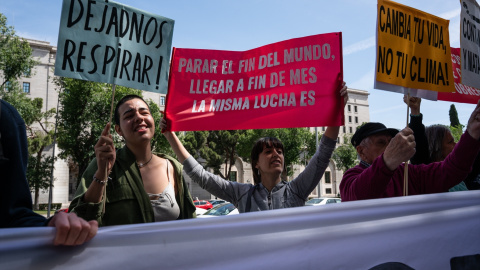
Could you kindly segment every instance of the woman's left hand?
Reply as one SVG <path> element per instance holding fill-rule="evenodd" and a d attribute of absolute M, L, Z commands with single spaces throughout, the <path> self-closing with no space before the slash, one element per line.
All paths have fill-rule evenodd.
<path fill-rule="evenodd" d="M 342 82 L 341 88 L 340 90 L 340 94 L 344 99 L 344 107 L 345 107 L 349 98 L 348 95 L 348 90 L 347 92 L 348 87 L 347 87 L 345 82 Z"/>

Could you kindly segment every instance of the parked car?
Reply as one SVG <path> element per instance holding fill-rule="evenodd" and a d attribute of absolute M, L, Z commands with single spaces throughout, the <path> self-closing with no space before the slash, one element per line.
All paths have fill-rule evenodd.
<path fill-rule="evenodd" d="M 231 203 L 229 202 L 225 202 L 227 203 L 218 204 L 211 209 L 206 212 L 198 217 L 199 218 L 207 218 L 219 216 L 232 215 L 237 214 L 239 213 L 237 208 Z"/>
<path fill-rule="evenodd" d="M 208 210 L 212 208 L 213 207 L 211 203 L 209 201 L 203 200 L 196 200 L 195 199 L 194 204 L 197 208 L 200 208 Z"/>
<path fill-rule="evenodd" d="M 196 215 L 197 217 L 204 214 L 204 213 L 208 211 L 208 210 L 201 208 L 196 207 Z"/>
<path fill-rule="evenodd" d="M 55 214 L 61 212 L 69 213 L 68 212 L 68 208 L 61 208 L 63 209 L 59 209 L 55 211 Z"/>
<path fill-rule="evenodd" d="M 211 206 L 215 206 L 215 205 L 227 202 L 227 201 L 219 199 L 213 199 L 211 200 L 208 201 L 213 205 Z"/>
<path fill-rule="evenodd" d="M 335 203 L 340 203 L 342 199 L 338 198 L 330 198 L 320 197 L 318 198 L 313 198 L 309 200 L 304 204 L 307 206 L 315 206 L 328 204 Z"/>

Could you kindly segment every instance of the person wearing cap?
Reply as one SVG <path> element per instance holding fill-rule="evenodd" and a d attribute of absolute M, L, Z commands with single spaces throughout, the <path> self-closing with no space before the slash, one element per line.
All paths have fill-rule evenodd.
<path fill-rule="evenodd" d="M 403 196 L 404 162 L 408 161 L 415 153 L 415 139 L 412 130 L 408 127 L 400 131 L 388 128 L 384 124 L 371 122 L 364 125 L 357 130 L 351 140 L 351 144 L 355 147 L 360 160 L 360 164 L 346 171 L 340 185 L 340 190 L 342 201 L 348 201 Z M 413 195 L 446 192 L 465 178 L 472 169 L 472 165 L 480 149 L 480 99 L 468 122 L 466 130 L 452 152 L 441 162 L 436 162 L 426 165 L 408 165 L 408 195 Z"/>

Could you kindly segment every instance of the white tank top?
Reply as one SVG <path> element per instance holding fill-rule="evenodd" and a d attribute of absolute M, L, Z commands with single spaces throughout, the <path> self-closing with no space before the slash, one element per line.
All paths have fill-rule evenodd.
<path fill-rule="evenodd" d="M 149 195 L 152 206 L 154 213 L 155 222 L 164 221 L 174 220 L 178 219 L 180 213 L 180 209 L 175 197 L 175 193 L 174 188 L 169 178 L 169 162 L 170 161 L 166 160 L 167 164 L 167 173 L 168 185 L 162 193 L 158 194 L 154 194 L 146 193 Z"/>

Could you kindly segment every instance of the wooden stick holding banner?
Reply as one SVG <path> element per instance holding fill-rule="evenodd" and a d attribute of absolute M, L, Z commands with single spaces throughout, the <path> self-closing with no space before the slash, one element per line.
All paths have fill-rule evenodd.
<path fill-rule="evenodd" d="M 105 181 L 105 185 L 103 193 L 102 202 L 103 202 L 102 213 L 103 215 L 105 212 L 106 194 L 106 187 L 108 183 L 109 171 L 108 164 L 108 160 L 107 163 L 105 167 L 105 177 L 103 180 Z M 112 121 L 113 112 L 113 108 L 115 93 L 116 85 L 114 84 L 112 84 L 112 90 L 111 107 L 109 119 L 109 123 L 113 122 Z"/>
<path fill-rule="evenodd" d="M 404 196 L 408 196 L 408 166 L 409 162 L 408 159 L 405 163 L 404 172 L 404 179 L 403 194 Z M 409 117 L 410 111 L 409 113 L 410 99 L 410 92 L 408 89 L 407 96 L 407 110 L 406 127 L 410 126 L 409 125 Z"/>

